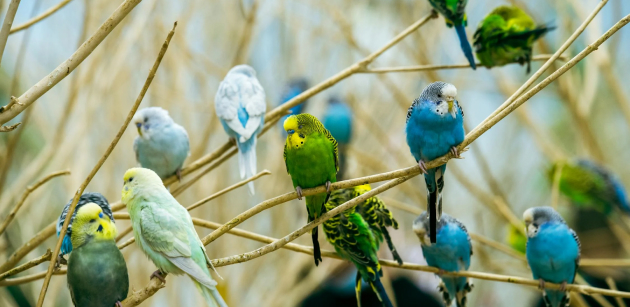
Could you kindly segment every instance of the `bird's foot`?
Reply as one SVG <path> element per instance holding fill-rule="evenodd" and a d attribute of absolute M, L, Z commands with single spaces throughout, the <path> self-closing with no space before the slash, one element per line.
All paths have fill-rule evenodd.
<path fill-rule="evenodd" d="M 296 190 L 298 200 L 302 200 L 302 189 L 299 185 L 298 187 L 297 185 Z"/>
<path fill-rule="evenodd" d="M 418 166 L 419 166 L 421 170 L 421 174 L 425 174 L 428 173 L 427 170 L 426 166 L 424 162 L 425 161 L 419 160 L 418 162 Z"/>
<path fill-rule="evenodd" d="M 326 191 L 327 193 L 331 193 L 331 183 L 330 181 L 326 181 L 325 185 L 326 187 Z"/>
<path fill-rule="evenodd" d="M 562 292 L 565 292 L 566 290 L 567 283 L 568 282 L 564 281 L 560 284 L 560 286 L 559 290 Z"/>
<path fill-rule="evenodd" d="M 437 273 L 438 276 L 442 277 L 446 272 L 445 270 L 441 269 L 439 269 Z"/>
<path fill-rule="evenodd" d="M 163 272 L 161 270 L 157 270 L 151 274 L 150 278 L 158 278 L 162 283 L 166 283 L 166 281 L 164 277 Z"/>
<path fill-rule="evenodd" d="M 178 168 L 176 172 L 176 176 L 177 176 L 179 182 L 181 182 L 182 178 L 182 172 L 181 168 Z"/>
<path fill-rule="evenodd" d="M 229 142 L 233 144 L 235 146 L 237 146 L 237 142 L 236 139 L 237 138 L 231 137 L 229 138 Z"/>
<path fill-rule="evenodd" d="M 458 148 L 454 146 L 450 148 L 450 152 L 453 156 L 455 158 L 460 158 L 460 154 L 458 149 L 456 149 Z"/>
<path fill-rule="evenodd" d="M 61 254 L 59 255 L 58 255 L 56 263 L 54 268 L 55 270 L 59 270 L 62 264 L 63 265 L 67 265 L 67 261 Z"/>
<path fill-rule="evenodd" d="M 123 307 L 120 301 L 117 301 L 115 304 L 116 307 Z"/>
<path fill-rule="evenodd" d="M 545 288 L 545 281 L 543 279 L 539 279 L 539 283 L 538 287 L 540 290 L 544 290 Z"/>

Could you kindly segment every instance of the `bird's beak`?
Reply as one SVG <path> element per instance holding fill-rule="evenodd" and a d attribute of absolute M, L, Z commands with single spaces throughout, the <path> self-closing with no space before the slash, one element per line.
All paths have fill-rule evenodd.
<path fill-rule="evenodd" d="M 456 111 L 454 107 L 454 99 L 450 98 L 447 101 L 448 107 L 448 111 L 452 116 L 454 119 L 456 116 Z"/>
<path fill-rule="evenodd" d="M 140 136 L 142 137 L 142 131 L 141 126 L 142 128 L 142 123 L 136 123 L 137 130 Z"/>

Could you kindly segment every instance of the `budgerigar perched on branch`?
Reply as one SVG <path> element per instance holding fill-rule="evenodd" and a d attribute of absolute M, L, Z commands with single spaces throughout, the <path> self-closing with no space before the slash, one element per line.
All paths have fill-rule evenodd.
<path fill-rule="evenodd" d="M 186 209 L 171 195 L 155 172 L 144 168 L 131 168 L 125 174 L 121 200 L 128 209 L 136 242 L 140 248 L 154 263 L 159 269 L 151 275 L 164 281 L 163 273 L 170 273 L 178 275 L 188 274 L 202 294 L 208 306 L 227 306 L 216 288 L 216 282 L 212 278 L 208 269 L 212 264 L 206 253 L 205 249 L 194 228 L 191 217 Z"/>
<path fill-rule="evenodd" d="M 460 43 L 461 48 L 469 63 L 472 68 L 476 70 L 476 65 L 472 50 L 466 34 L 465 28 L 467 25 L 467 16 L 465 10 L 468 0 L 429 0 L 430 5 L 445 18 L 446 24 L 449 28 L 455 27 Z"/>
<path fill-rule="evenodd" d="M 401 265 L 403 264 L 403 260 L 399 255 L 386 228 L 387 226 L 398 230 L 398 223 L 394 218 L 391 212 L 387 208 L 384 202 L 377 196 L 374 196 L 369 198 L 362 203 L 356 206 L 356 210 L 364 219 L 367 222 L 379 243 L 385 240 L 391 252 L 394 259 Z M 371 186 L 368 184 L 352 187 L 352 198 L 357 197 L 371 190 Z M 340 199 L 344 202 L 351 199 Z M 340 203 L 335 205 L 340 205 Z"/>
<path fill-rule="evenodd" d="M 432 243 L 429 239 L 432 230 L 427 223 L 428 212 L 424 211 L 413 223 L 413 229 L 420 240 L 423 253 L 428 265 L 439 268 L 442 271 L 458 272 L 469 269 L 471 256 L 473 255 L 471 240 L 465 226 L 458 220 L 446 214 L 444 214 L 437 227 L 437 235 L 438 239 L 437 243 Z M 466 307 L 466 296 L 472 289 L 472 284 L 467 277 L 446 276 L 442 276 L 443 272 L 439 274 L 442 280 L 439 288 L 443 295 L 445 306 L 450 306 L 454 299 L 457 307 Z"/>
<path fill-rule="evenodd" d="M 575 232 L 569 228 L 561 216 L 551 207 L 535 207 L 527 210 L 523 213 L 528 239 L 526 253 L 528 262 L 533 274 L 533 278 L 541 281 L 539 286 L 543 293 L 544 301 L 548 307 L 569 307 L 569 296 L 565 289 L 566 285 L 574 282 L 580 258 L 580 242 Z M 557 283 L 562 285 L 560 290 L 545 290 L 545 282 Z"/>
<path fill-rule="evenodd" d="M 463 125 L 463 110 L 456 99 L 457 89 L 451 84 L 439 81 L 430 84 L 423 91 L 420 97 L 416 99 L 408 110 L 406 129 L 406 140 L 412 154 L 423 172 L 428 193 L 427 202 L 430 214 L 431 242 L 435 243 L 436 227 L 442 211 L 442 190 L 444 186 L 444 175 L 446 168 L 446 164 L 432 169 L 426 169 L 425 163 L 451 152 L 456 157 L 460 156 L 456 146 L 463 142 L 465 135 Z"/>
<path fill-rule="evenodd" d="M 115 243 L 116 227 L 113 221 L 98 204 L 91 202 L 76 208 L 77 214 L 74 219 L 74 230 L 71 236 L 72 243 L 75 248 L 68 261 L 67 280 L 73 304 L 78 307 L 88 306 L 103 307 L 121 306 L 120 302 L 127 297 L 129 285 L 128 273 L 125 260 Z"/>
<path fill-rule="evenodd" d="M 610 171 L 594 162 L 583 159 L 575 159 L 573 160 L 556 162 L 548 171 L 548 178 L 553 185 L 557 169 L 561 168 L 559 186 L 559 190 L 573 202 L 574 204 L 592 208 L 604 214 L 609 214 L 614 208 L 618 208 L 626 213 L 630 213 L 630 206 L 627 199 L 626 191 L 619 179 Z"/>
<path fill-rule="evenodd" d="M 323 223 L 323 227 L 328 241 L 332 244 L 339 255 L 343 258 L 352 262 L 357 268 L 357 272 L 355 289 L 358 306 L 361 306 L 361 279 L 365 280 L 370 286 L 376 294 L 379 300 L 384 306 L 389 307 L 393 306 L 380 280 L 380 276 L 382 276 L 382 270 L 378 260 L 379 240 L 367 221 L 353 207 L 337 215 Z M 353 198 L 356 194 L 354 189 L 334 190 L 325 206 L 327 211 L 331 210 Z"/>
<path fill-rule="evenodd" d="M 111 208 L 106 198 L 101 193 L 89 193 L 89 192 L 81 195 L 77 204 L 63 240 L 58 259 L 60 264 L 65 264 L 65 260 L 64 256 L 73 250 L 73 245 L 71 240 L 73 221 L 75 220 L 78 210 L 85 205 L 89 203 L 94 203 L 100 207 L 105 215 L 107 215 L 112 222 L 114 221 Z M 61 214 L 58 219 L 56 227 L 57 236 L 59 236 L 67 215 L 68 211 L 73 199 L 70 199 L 68 203 L 64 207 Z"/>
<path fill-rule="evenodd" d="M 488 68 L 507 64 L 517 62 L 522 65 L 527 64 L 527 73 L 530 73 L 530 66 L 532 55 L 532 47 L 535 40 L 554 28 L 545 25 L 537 26 L 532 18 L 519 8 L 515 6 L 500 6 L 496 8 L 481 21 L 473 37 L 476 56 L 480 61 L 482 65 Z"/>
<path fill-rule="evenodd" d="M 148 107 L 137 112 L 134 116 L 133 121 L 137 128 L 139 136 L 134 140 L 134 150 L 136 154 L 136 158 L 142 167 L 150 169 L 157 173 L 161 179 L 165 179 L 175 174 L 181 179 L 180 172 L 185 160 L 190 153 L 189 137 L 185 129 L 173 121 L 166 110 L 159 107 Z"/>
<path fill-rule="evenodd" d="M 284 149 L 284 158 L 286 167 L 298 195 L 298 199 L 302 199 L 302 189 L 326 185 L 327 193 L 323 193 L 306 196 L 306 204 L 309 222 L 321 216 L 325 211 L 325 204 L 330 194 L 330 184 L 337 181 L 336 176 L 339 166 L 337 143 L 335 139 L 316 117 L 309 114 L 292 115 L 285 120 L 284 127 L 288 134 Z M 314 257 L 316 266 L 322 260 L 318 240 L 318 228 L 316 227 L 311 231 L 314 250 Z"/>
<path fill-rule="evenodd" d="M 256 77 L 256 73 L 253 68 L 247 65 L 239 65 L 232 68 L 221 83 L 215 97 L 215 111 L 221 122 L 226 133 L 235 141 L 239 151 L 239 168 L 241 178 L 248 178 L 256 174 L 256 150 L 257 134 L 262 130 L 266 110 L 265 93 L 263 88 Z M 254 183 L 249 181 L 248 185 L 252 194 L 254 194 Z"/>
<path fill-rule="evenodd" d="M 347 168 L 347 153 L 348 147 L 352 139 L 353 115 L 351 108 L 337 97 L 331 97 L 328 102 L 328 107 L 323 119 L 323 123 L 326 129 L 328 129 L 332 135 L 337 140 L 339 147 L 339 151 L 340 169 L 337 177 L 341 180 L 345 179 L 345 171 Z"/>

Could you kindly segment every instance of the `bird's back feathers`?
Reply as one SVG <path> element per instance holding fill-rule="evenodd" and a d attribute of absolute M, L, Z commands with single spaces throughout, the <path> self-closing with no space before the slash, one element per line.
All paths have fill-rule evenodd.
<path fill-rule="evenodd" d="M 71 252 L 73 248 L 71 241 L 72 229 L 72 223 L 76 217 L 77 213 L 82 206 L 89 203 L 96 203 L 110 219 L 113 223 L 115 221 L 113 215 L 111 208 L 106 198 L 102 194 L 87 192 L 80 196 L 79 200 L 76 206 L 67 229 L 66 234 L 63 240 L 60 252 L 61 257 L 62 256 Z M 57 237 L 59 236 L 68 212 L 68 211 L 73 199 L 70 199 L 68 203 L 64 207 L 61 214 L 58 219 L 56 226 Z"/>

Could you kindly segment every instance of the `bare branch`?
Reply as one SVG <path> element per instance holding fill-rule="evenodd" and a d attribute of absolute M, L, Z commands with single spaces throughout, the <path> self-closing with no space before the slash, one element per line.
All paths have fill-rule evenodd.
<path fill-rule="evenodd" d="M 51 259 L 52 253 L 50 249 L 48 249 L 46 253 L 43 255 L 28 262 L 8 271 L 1 274 L 0 275 L 0 281 L 8 277 L 19 273 L 29 269 Z"/>
<path fill-rule="evenodd" d="M 263 170 L 257 174 L 247 179 L 228 187 L 213 194 L 185 208 L 189 211 L 198 207 L 218 197 L 244 185 L 255 180 L 267 175 L 271 175 L 271 172 L 267 170 Z"/>
<path fill-rule="evenodd" d="M 0 126 L 0 132 L 9 132 L 14 130 L 23 123 L 20 122 L 18 123 L 13 125 L 7 126 Z"/>
<path fill-rule="evenodd" d="M 4 19 L 2 27 L 0 30 L 0 64 L 2 59 L 12 24 L 20 3 L 20 0 L 11 0 Z M 3 124 L 7 122 L 7 121 L 0 123 Z"/>
<path fill-rule="evenodd" d="M 41 14 L 31 19 L 24 23 L 14 27 L 10 29 L 10 34 L 13 34 L 19 31 L 23 30 L 48 17 L 62 8 L 66 5 L 73 0 L 63 0 L 56 5 L 50 8 Z"/>

